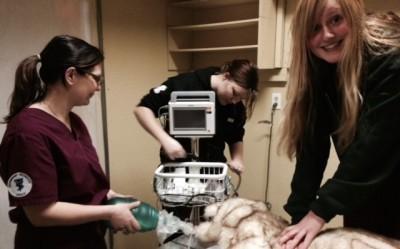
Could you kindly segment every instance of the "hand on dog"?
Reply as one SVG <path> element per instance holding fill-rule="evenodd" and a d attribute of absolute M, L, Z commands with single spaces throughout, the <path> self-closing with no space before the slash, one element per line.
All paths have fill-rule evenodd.
<path fill-rule="evenodd" d="M 280 235 L 279 242 L 283 249 L 307 249 L 313 240 L 320 231 L 324 225 L 325 221 L 311 211 L 297 224 L 290 226 L 284 229 Z"/>

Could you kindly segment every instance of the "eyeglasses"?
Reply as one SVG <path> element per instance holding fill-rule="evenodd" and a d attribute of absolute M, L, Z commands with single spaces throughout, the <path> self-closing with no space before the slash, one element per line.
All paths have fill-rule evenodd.
<path fill-rule="evenodd" d="M 98 86 L 100 86 L 104 83 L 104 79 L 103 75 L 97 75 L 90 72 L 86 72 L 86 74 L 90 75 L 94 80 Z"/>

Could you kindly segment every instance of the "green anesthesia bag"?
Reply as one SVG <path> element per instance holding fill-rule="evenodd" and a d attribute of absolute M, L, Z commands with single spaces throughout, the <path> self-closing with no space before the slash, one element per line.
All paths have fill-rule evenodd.
<path fill-rule="evenodd" d="M 141 202 L 141 203 L 138 207 L 131 209 L 131 211 L 134 216 L 139 223 L 140 225 L 140 232 L 144 232 L 153 230 L 157 228 L 157 226 L 159 219 L 159 210 L 158 210 L 152 206 L 147 203 L 143 202 Z M 125 203 L 129 203 L 137 201 L 137 200 L 133 198 L 121 197 L 116 197 L 107 201 L 107 205 L 113 205 Z M 111 227 L 110 223 L 107 224 Z"/>

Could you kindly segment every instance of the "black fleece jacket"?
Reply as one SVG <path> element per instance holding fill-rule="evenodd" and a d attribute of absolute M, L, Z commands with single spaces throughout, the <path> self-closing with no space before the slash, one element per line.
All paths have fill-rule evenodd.
<path fill-rule="evenodd" d="M 319 71 L 319 82 L 314 81 L 316 90 L 313 94 L 314 98 L 313 123 L 312 128 L 306 131 L 301 148 L 297 153 L 295 173 L 291 184 L 292 192 L 284 208 L 291 215 L 293 223 L 297 223 L 311 210 L 327 222 L 336 215 L 353 215 L 364 208 L 388 214 L 388 221 L 395 219 L 399 220 L 400 211 L 400 50 L 390 54 L 370 57 L 364 69 L 364 75 L 361 88 L 361 93 L 363 101 L 357 125 L 356 135 L 353 141 L 342 153 L 338 153 L 340 162 L 334 175 L 321 186 L 322 177 L 325 170 L 330 150 L 331 138 L 336 147 L 336 139 L 333 133 L 338 126 L 340 106 L 335 85 L 335 66 L 325 64 Z"/>

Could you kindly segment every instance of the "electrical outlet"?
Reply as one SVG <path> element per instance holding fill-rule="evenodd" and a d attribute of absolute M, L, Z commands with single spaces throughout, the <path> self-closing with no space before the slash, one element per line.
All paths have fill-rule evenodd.
<path fill-rule="evenodd" d="M 273 106 L 276 102 L 276 108 L 274 109 L 279 110 L 282 108 L 282 97 L 281 93 L 274 92 L 276 93 L 272 93 L 272 104 Z"/>

